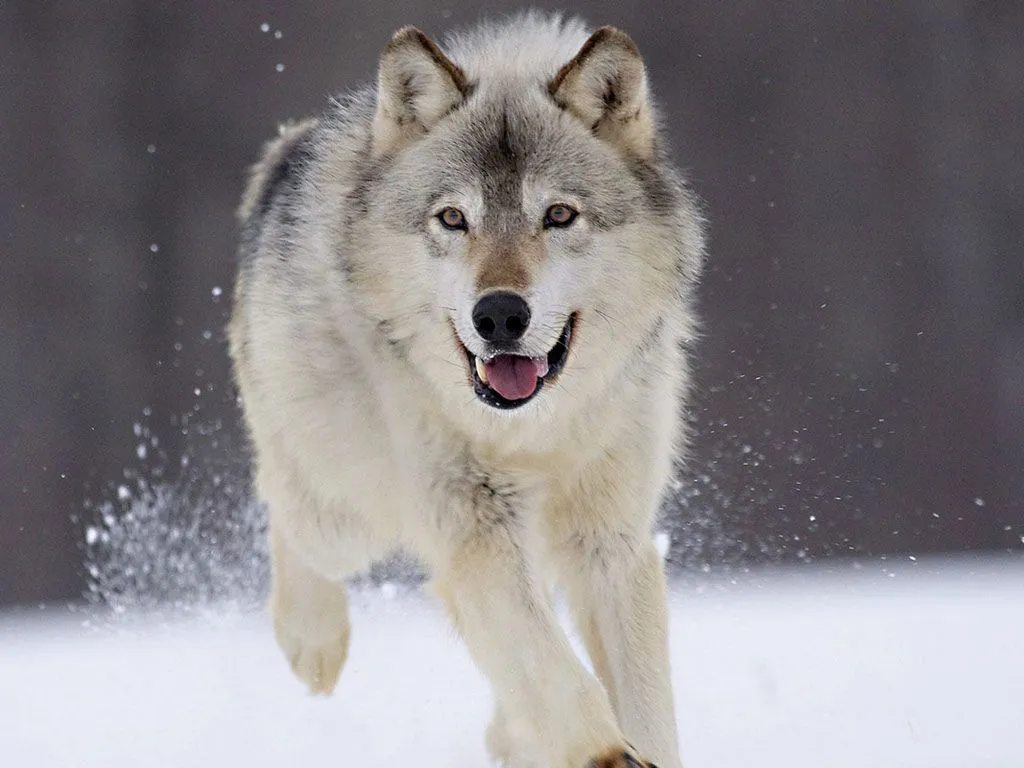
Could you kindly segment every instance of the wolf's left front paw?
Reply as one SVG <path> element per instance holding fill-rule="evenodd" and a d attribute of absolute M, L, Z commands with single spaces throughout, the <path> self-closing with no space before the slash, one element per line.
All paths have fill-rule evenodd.
<path fill-rule="evenodd" d="M 654 764 L 643 761 L 637 758 L 628 752 L 618 749 L 613 749 L 601 756 L 595 758 L 590 761 L 586 768 L 658 768 Z"/>

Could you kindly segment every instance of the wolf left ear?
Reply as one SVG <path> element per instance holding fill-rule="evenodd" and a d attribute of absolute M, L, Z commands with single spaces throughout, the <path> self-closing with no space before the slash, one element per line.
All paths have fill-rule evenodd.
<path fill-rule="evenodd" d="M 451 110 L 462 102 L 469 93 L 470 85 L 461 69 L 451 61 L 431 39 L 418 29 L 408 26 L 398 31 L 383 51 L 380 61 L 378 75 L 378 103 L 373 128 L 373 155 L 379 156 L 390 152 L 426 133 Z"/>
<path fill-rule="evenodd" d="M 548 86 L 549 92 L 557 103 L 588 125 L 598 137 L 631 154 L 644 158 L 650 157 L 654 148 L 654 125 L 649 102 L 645 67 L 637 46 L 627 34 L 613 27 L 606 26 L 599 29 L 587 40 L 573 59 L 561 68 Z"/>

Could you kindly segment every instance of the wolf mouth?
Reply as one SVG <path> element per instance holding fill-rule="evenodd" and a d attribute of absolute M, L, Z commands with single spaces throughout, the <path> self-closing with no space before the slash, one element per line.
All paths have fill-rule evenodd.
<path fill-rule="evenodd" d="M 520 407 L 531 401 L 541 390 L 545 383 L 553 382 L 565 367 L 577 318 L 574 312 L 568 319 L 557 341 L 544 357 L 532 358 L 527 356 L 511 354 L 501 354 L 485 359 L 475 355 L 462 345 L 472 373 L 475 394 L 481 401 L 497 409 L 508 410 Z"/>

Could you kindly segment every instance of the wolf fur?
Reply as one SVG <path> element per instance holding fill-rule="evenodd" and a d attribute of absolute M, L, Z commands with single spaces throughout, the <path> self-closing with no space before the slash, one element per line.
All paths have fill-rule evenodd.
<path fill-rule="evenodd" d="M 693 294 L 703 255 L 702 225 L 695 200 L 666 156 L 643 61 L 630 37 L 610 27 L 591 33 L 581 21 L 527 14 L 449 37 L 442 48 L 413 27 L 398 31 L 382 52 L 377 85 L 340 97 L 318 118 L 284 127 L 254 167 L 240 210 L 243 240 L 229 333 L 235 374 L 254 451 L 256 490 L 269 507 L 273 578 L 270 603 L 276 637 L 296 674 L 315 692 L 331 692 L 346 658 L 350 630 L 344 579 L 398 546 L 422 558 L 474 660 L 492 685 L 497 706 L 486 740 L 492 757 L 506 765 L 569 768 L 680 764 L 669 668 L 664 575 L 651 535 L 663 490 L 684 441 L 689 349 L 696 323 Z M 499 290 L 520 298 L 529 308 L 529 325 L 514 345 L 499 348 L 483 339 L 474 313 L 479 301 Z M 530 399 L 502 403 L 474 372 L 474 364 L 499 366 L 498 354 L 541 375 L 545 360 L 564 359 L 564 370 L 537 384 Z M 557 621 L 550 597 L 553 584 L 562 586 L 597 677 L 578 660 Z M 554 205 L 578 212 L 571 225 L 553 224 Z"/>

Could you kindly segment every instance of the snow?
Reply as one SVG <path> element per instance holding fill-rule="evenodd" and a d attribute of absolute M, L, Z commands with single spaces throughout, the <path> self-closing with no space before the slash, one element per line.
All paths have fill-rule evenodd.
<path fill-rule="evenodd" d="M 685 763 L 690 768 L 887 768 L 1020 768 L 1024 761 L 1024 559 L 938 561 L 920 557 L 914 562 L 761 570 L 729 578 L 689 577 L 674 583 L 671 598 L 672 656 Z M 121 620 L 56 611 L 0 616 L 0 765 L 101 767 L 410 765 L 433 766 L 488 766 L 482 739 L 491 708 L 488 690 L 436 603 L 419 593 L 387 581 L 382 589 L 367 587 L 354 596 L 352 653 L 333 698 L 307 696 L 275 647 L 266 617 L 227 610 L 173 620 L 133 615 Z"/>

